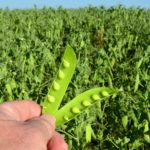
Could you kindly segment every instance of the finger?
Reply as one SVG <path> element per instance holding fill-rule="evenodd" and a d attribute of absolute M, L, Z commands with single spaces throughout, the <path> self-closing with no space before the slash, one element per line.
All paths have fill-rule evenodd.
<path fill-rule="evenodd" d="M 24 132 L 25 130 L 27 134 L 28 131 L 28 135 L 31 134 L 32 138 L 35 137 L 33 138 L 38 140 L 36 141 L 42 141 L 42 144 L 43 142 L 46 146 L 48 142 L 54 135 L 55 131 L 55 119 L 53 117 L 46 115 L 42 115 L 42 116 L 35 118 L 32 119 L 25 122 L 24 123 Z"/>
<path fill-rule="evenodd" d="M 59 133 L 55 132 L 55 134 L 49 142 L 48 145 L 48 150 L 68 150 L 68 146 L 64 139 Z"/>
<path fill-rule="evenodd" d="M 30 100 L 17 100 L 19 101 L 6 102 L 0 105 L 0 118 L 3 119 L 8 119 L 20 121 L 25 121 L 30 119 L 34 117 L 40 116 L 41 112 L 41 108 L 40 107 L 37 103 Z"/>

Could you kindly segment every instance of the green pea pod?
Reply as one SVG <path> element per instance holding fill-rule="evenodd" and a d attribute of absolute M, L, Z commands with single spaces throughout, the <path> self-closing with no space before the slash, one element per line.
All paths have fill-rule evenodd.
<path fill-rule="evenodd" d="M 117 92 L 116 91 L 116 90 L 112 88 L 102 87 L 92 89 L 80 94 L 68 103 L 62 108 L 59 111 L 58 109 L 61 103 L 63 97 L 70 81 L 75 69 L 76 63 L 76 57 L 74 52 L 72 48 L 68 45 L 65 52 L 57 75 L 55 79 L 52 84 L 52 85 L 48 91 L 48 93 L 43 103 L 42 102 L 43 109 L 43 113 L 49 114 L 54 116 L 56 119 L 56 124 L 59 125 L 60 125 L 72 119 L 82 111 L 87 108 L 93 104 L 98 100 L 100 100 Z"/>
<path fill-rule="evenodd" d="M 68 45 L 66 48 L 64 55 L 62 59 L 62 61 L 57 75 L 53 82 L 51 87 L 48 91 L 48 93 L 46 97 L 44 102 L 42 104 L 43 109 L 43 113 L 49 114 L 52 115 L 57 111 L 61 103 L 63 97 L 70 81 L 75 69 L 76 63 L 76 56 L 72 48 Z"/>
<path fill-rule="evenodd" d="M 94 88 L 83 93 L 79 94 L 79 95 L 69 102 L 63 107 L 54 114 L 54 116 L 56 119 L 56 124 L 59 125 L 60 125 L 72 119 L 77 115 L 81 113 L 80 112 L 84 110 L 99 100 L 101 100 L 117 92 L 116 91 L 116 90 L 112 88 L 103 87 L 99 88 Z"/>

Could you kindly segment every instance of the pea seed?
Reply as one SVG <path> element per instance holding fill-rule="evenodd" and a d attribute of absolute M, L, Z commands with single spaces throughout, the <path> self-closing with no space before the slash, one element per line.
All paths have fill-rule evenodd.
<path fill-rule="evenodd" d="M 59 69 L 59 74 L 58 75 L 59 79 L 63 79 L 65 76 L 65 74 L 60 70 Z"/>
<path fill-rule="evenodd" d="M 92 99 L 95 100 L 95 101 L 100 99 L 99 95 L 95 94 L 93 96 L 92 94 Z"/>
<path fill-rule="evenodd" d="M 76 114 L 80 113 L 80 111 L 77 107 L 73 107 L 72 110 L 72 112 Z"/>
<path fill-rule="evenodd" d="M 68 116 L 65 116 L 63 117 L 65 121 L 68 121 L 69 120 Z"/>
<path fill-rule="evenodd" d="M 87 107 L 91 105 L 92 104 L 88 101 L 86 100 L 82 102 L 83 106 Z"/>
<path fill-rule="evenodd" d="M 41 108 L 45 109 L 48 107 L 44 106 Z"/>
<path fill-rule="evenodd" d="M 105 96 L 109 96 L 109 93 L 107 91 L 103 91 L 102 90 L 101 95 L 107 97 Z"/>
<path fill-rule="evenodd" d="M 57 91 L 60 89 L 60 86 L 55 80 L 53 84 L 53 89 Z"/>
<path fill-rule="evenodd" d="M 63 61 L 63 65 L 66 69 L 67 68 L 70 66 L 70 63 L 64 59 Z"/>
<path fill-rule="evenodd" d="M 48 95 L 47 98 L 50 103 L 56 102 L 55 101 L 55 97 Z"/>

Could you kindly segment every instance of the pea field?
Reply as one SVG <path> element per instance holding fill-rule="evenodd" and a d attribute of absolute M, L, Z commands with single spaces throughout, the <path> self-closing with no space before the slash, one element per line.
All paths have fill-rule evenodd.
<path fill-rule="evenodd" d="M 43 101 L 52 82 L 57 72 L 67 44 L 73 48 L 77 58 L 77 65 L 71 81 L 63 98 L 62 106 L 82 92 L 91 88 L 107 86 L 119 89 L 118 93 L 102 101 L 97 102 L 74 119 L 62 125 L 57 127 L 57 131 L 64 135 L 70 150 L 150 150 L 150 9 L 136 8 L 126 8 L 122 5 L 108 8 L 102 7 L 88 7 L 76 9 L 65 9 L 61 7 L 56 9 L 52 8 L 44 8 L 40 9 L 36 8 L 23 10 L 18 10 L 0 9 L 0 102 L 11 101 L 18 99 L 31 99 L 39 104 Z"/>

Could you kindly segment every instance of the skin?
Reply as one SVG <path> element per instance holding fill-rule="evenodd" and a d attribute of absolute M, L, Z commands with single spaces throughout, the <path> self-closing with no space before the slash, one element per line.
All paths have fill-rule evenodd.
<path fill-rule="evenodd" d="M 22 100 L 24 101 L 20 101 L 6 102 L 0 105 L 0 149 L 9 150 L 34 150 L 32 149 L 41 150 L 68 150 L 68 146 L 61 135 L 57 132 L 55 130 L 55 120 L 52 116 L 41 115 L 41 108 L 39 105 L 32 101 L 28 100 Z"/>

